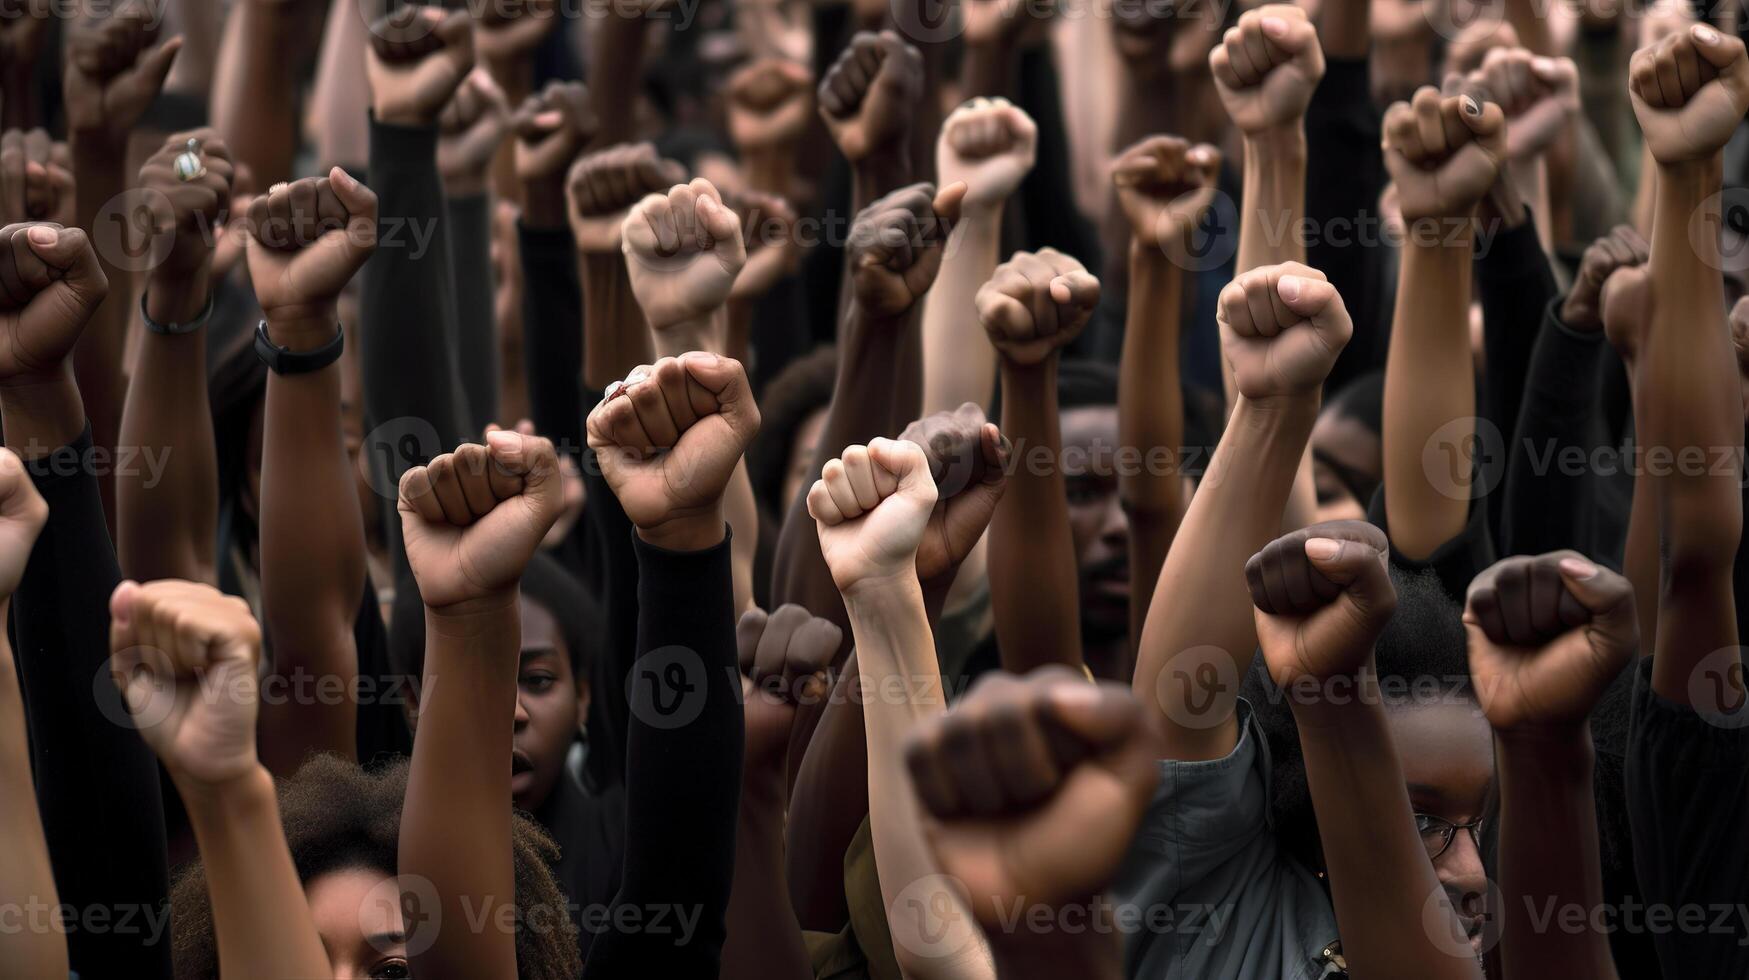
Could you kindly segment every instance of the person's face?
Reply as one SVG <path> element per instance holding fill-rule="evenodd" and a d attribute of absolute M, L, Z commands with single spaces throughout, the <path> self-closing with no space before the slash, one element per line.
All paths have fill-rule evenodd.
<path fill-rule="evenodd" d="M 809 414 L 797 428 L 791 448 L 788 467 L 783 481 L 783 499 L 779 502 L 779 513 L 784 514 L 806 487 L 815 451 L 823 429 L 826 417 L 826 409 L 820 408 Z"/>
<path fill-rule="evenodd" d="M 1396 707 L 1388 712 L 1389 725 L 1409 792 L 1412 809 L 1417 813 L 1442 818 L 1455 824 L 1469 824 L 1483 817 L 1490 803 L 1494 777 L 1493 749 L 1490 728 L 1474 705 L 1458 702 Z M 1484 928 L 1490 915 L 1500 911 L 1486 908 L 1489 885 L 1480 851 L 1469 831 L 1457 830 L 1447 848 L 1433 862 L 1436 874 L 1473 947 L 1480 953 L 1487 934 Z"/>
<path fill-rule="evenodd" d="M 525 598 L 519 605 L 522 637 L 514 728 L 511 784 L 514 803 L 522 810 L 532 812 L 545 803 L 562 774 L 568 752 L 587 710 L 589 694 L 588 681 L 573 677 L 568 650 L 556 619 L 546 608 Z"/>
<path fill-rule="evenodd" d="M 1357 498 L 1350 482 L 1374 485 L 1379 481 L 1382 465 L 1382 449 L 1379 437 L 1358 420 L 1332 408 L 1319 414 L 1310 438 L 1313 455 L 1313 470 L 1317 501 L 1314 522 L 1338 520 L 1364 520 L 1368 502 Z"/>
<path fill-rule="evenodd" d="M 336 980 L 404 980 L 411 977 L 398 891 L 390 886 L 391 876 L 375 869 L 354 867 L 331 871 L 311 879 L 305 886 L 305 897 Z"/>
<path fill-rule="evenodd" d="M 1117 476 L 1118 417 L 1116 406 L 1086 406 L 1061 412 L 1062 458 L 1071 530 L 1078 569 L 1084 633 L 1103 640 L 1126 635 L 1131 585 L 1128 549 L 1128 521 L 1120 505 Z"/>

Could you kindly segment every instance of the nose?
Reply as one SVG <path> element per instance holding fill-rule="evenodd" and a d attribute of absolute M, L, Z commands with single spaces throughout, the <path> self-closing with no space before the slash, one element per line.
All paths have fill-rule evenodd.
<path fill-rule="evenodd" d="M 1482 913 L 1488 889 L 1488 883 L 1482 857 L 1474 839 L 1468 830 L 1459 830 L 1455 834 L 1451 844 L 1435 863 L 1435 870 L 1454 907 L 1467 914 L 1473 915 Z"/>
<path fill-rule="evenodd" d="M 1112 493 L 1103 513 L 1099 531 L 1100 537 L 1109 547 L 1127 547 L 1129 529 L 1127 517 L 1124 512 L 1118 494 Z"/>
<path fill-rule="evenodd" d="M 530 716 L 525 705 L 523 698 L 519 691 L 516 701 L 516 708 L 514 716 L 513 731 L 518 733 L 524 730 L 530 722 Z"/>

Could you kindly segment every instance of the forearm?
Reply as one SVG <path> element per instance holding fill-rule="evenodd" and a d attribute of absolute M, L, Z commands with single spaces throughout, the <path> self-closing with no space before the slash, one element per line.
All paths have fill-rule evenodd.
<path fill-rule="evenodd" d="M 1166 734 L 1166 757 L 1193 761 L 1223 758 L 1230 753 L 1239 736 L 1234 713 L 1238 682 L 1248 669 L 1256 649 L 1254 614 L 1247 592 L 1240 587 L 1248 559 L 1279 534 L 1282 513 L 1319 405 L 1317 395 L 1309 394 L 1256 402 L 1240 397 L 1203 480 L 1191 503 L 1155 586 L 1138 647 L 1138 661 L 1133 686 L 1144 703 L 1159 705 Z M 1199 667 L 1205 653 L 1221 658 L 1214 665 L 1221 676 L 1233 680 L 1204 693 L 1188 689 L 1201 683 Z M 1192 709 L 1191 701 L 1208 700 L 1207 707 Z M 1166 695 L 1178 699 L 1171 705 L 1160 702 Z M 1161 674 L 1170 673 L 1171 683 L 1162 683 Z M 1188 653 L 1195 662 L 1179 662 Z"/>
<path fill-rule="evenodd" d="M 1050 663 L 1081 667 L 1080 600 L 1074 545 L 1068 512 L 1057 389 L 1057 354 L 1036 365 L 1002 364 L 1002 432 L 1024 451 L 991 520 L 988 542 L 991 603 L 1003 669 L 1020 674 Z"/>
<path fill-rule="evenodd" d="M 1015 68 L 1015 49 L 1008 40 L 1000 39 L 979 43 L 967 42 L 963 49 L 960 77 L 963 98 L 985 97 L 989 98 L 1010 97 Z M 1031 16 L 1024 8 L 1016 12 L 1011 16 Z"/>
<path fill-rule="evenodd" d="M 619 16 L 610 4 L 606 9 L 610 14 L 593 22 L 591 30 L 590 56 L 586 73 L 587 88 L 591 104 L 599 122 L 596 135 L 589 145 L 592 149 L 631 141 L 636 138 L 635 100 L 625 94 L 640 89 L 646 36 L 651 20 L 642 16 Z"/>
<path fill-rule="evenodd" d="M 1472 255 L 1471 230 L 1464 228 L 1462 244 L 1447 245 L 1444 221 L 1433 221 L 1411 228 L 1402 250 L 1401 271 L 1384 385 L 1383 434 L 1385 504 L 1394 550 L 1408 558 L 1419 561 L 1462 532 L 1469 515 L 1468 493 L 1452 492 L 1469 488 L 1474 455 L 1469 445 L 1476 408 L 1468 325 Z M 1436 486 L 1428 476 L 1429 455 L 1438 452 L 1437 464 L 1450 467 L 1449 482 Z"/>
<path fill-rule="evenodd" d="M 991 277 L 998 263 L 1001 231 L 1001 207 L 991 212 L 966 216 L 955 229 L 946 249 L 937 279 L 925 301 L 923 313 L 924 374 L 922 415 L 954 410 L 966 402 L 987 405 L 992 397 L 996 376 L 996 357 L 976 314 L 975 297 L 979 288 Z"/>
<path fill-rule="evenodd" d="M 22 697 L 10 643 L 0 631 L 0 837 L 9 843 L 0 852 L 0 901 L 15 909 L 59 906 L 53 873 L 33 783 Z M 12 929 L 0 934 L 0 957 L 20 976 L 62 977 L 68 975 L 68 947 L 65 933 L 48 922 L 31 923 L 32 928 Z M 0 599 L 0 620 L 4 620 L 10 599 Z"/>
<path fill-rule="evenodd" d="M 1297 224 L 1305 214 L 1307 144 L 1303 122 L 1297 122 L 1286 128 L 1245 135 L 1241 213 L 1236 275 L 1265 265 L 1306 261 L 1305 237 Z"/>
<path fill-rule="evenodd" d="M 876 150 L 866 158 L 852 163 L 852 214 L 858 214 L 875 201 L 889 193 L 911 183 L 913 170 L 908 154 L 907 141 L 899 140 L 891 147 Z"/>
<path fill-rule="evenodd" d="M 213 916 L 220 974 L 227 977 L 270 976 L 318 977 L 332 972 L 281 827 L 273 779 L 266 769 L 259 768 L 225 786 L 201 786 L 178 780 L 178 787 L 197 842 Z"/>
<path fill-rule="evenodd" d="M 426 609 L 426 663 L 421 687 L 420 722 L 415 740 L 399 842 L 398 872 L 427 879 L 439 897 L 442 919 L 452 922 L 482 921 L 489 924 L 482 929 L 442 929 L 429 936 L 418 935 L 416 924 L 408 924 L 422 953 L 409 957 L 418 977 L 507 977 L 516 975 L 515 933 L 495 927 L 516 895 L 511 855 L 510 759 L 520 632 L 517 595 L 513 590 L 462 614 Z"/>
<path fill-rule="evenodd" d="M 285 5 L 261 0 L 244 0 L 235 7 L 224 32 L 213 90 L 211 110 L 214 126 L 230 148 L 235 161 L 249 166 L 260 189 L 291 178 L 298 137 L 295 101 L 300 90 L 291 73 L 297 61 L 284 50 L 289 36 L 298 33 L 299 24 Z M 347 105 L 355 107 L 361 92 L 350 92 Z"/>
<path fill-rule="evenodd" d="M 784 869 L 784 824 L 785 774 L 780 771 L 758 772 L 747 770 L 743 775 L 735 848 L 734 879 L 727 914 L 727 938 L 723 948 L 722 980 L 809 980 L 814 974 L 792 904 Z"/>
<path fill-rule="evenodd" d="M 803 756 L 792 786 L 786 828 L 786 873 L 798 918 L 805 929 L 836 933 L 849 920 L 844 881 L 844 855 L 869 813 L 866 736 L 864 730 L 861 679 L 854 649 L 839 670 L 832 694 L 809 738 L 791 741 L 791 757 Z"/>
<path fill-rule="evenodd" d="M 108 283 L 108 292 L 85 326 L 74 349 L 72 364 L 96 446 L 110 448 L 117 444 L 126 384 L 123 363 L 128 325 L 133 318 L 131 273 L 114 265 L 106 256 L 107 249 L 95 250 Z M 115 210 L 105 211 L 106 206 L 124 192 L 127 182 L 123 169 L 127 144 L 107 134 L 72 131 L 69 135 L 76 189 L 76 214 L 79 227 L 94 231 L 102 221 L 121 231 L 126 218 Z M 109 525 L 114 526 L 114 481 L 99 478 Z"/>
<path fill-rule="evenodd" d="M 454 273 L 458 332 L 457 362 L 467 424 L 472 437 L 477 437 L 487 423 L 498 420 L 499 364 L 493 300 L 495 279 L 490 253 L 492 236 L 491 213 L 492 197 L 483 194 L 447 199 L 446 217 L 452 228 L 450 240 Z"/>
<path fill-rule="evenodd" d="M 1179 348 L 1182 301 L 1182 273 L 1176 265 L 1161 252 L 1132 243 L 1130 250 L 1130 285 L 1125 333 L 1119 367 L 1119 446 L 1141 454 L 1142 465 L 1118 467 L 1118 491 L 1129 520 L 1129 550 L 1132 583 L 1130 625 L 1132 642 L 1141 635 L 1151 589 L 1146 587 L 1157 581 L 1183 513 L 1183 475 L 1176 464 L 1157 472 L 1153 462 L 1163 450 L 1169 463 L 1182 459 L 1184 421 Z"/>
<path fill-rule="evenodd" d="M 1318 21 L 1318 38 L 1325 56 L 1330 59 L 1358 59 L 1366 57 L 1370 46 L 1369 4 L 1358 0 L 1336 0 L 1321 5 Z"/>
<path fill-rule="evenodd" d="M 1506 980 L 1568 974 L 1611 979 L 1617 975 L 1606 935 L 1599 931 L 1537 928 L 1537 910 L 1548 908 L 1600 909 L 1604 904 L 1592 770 L 1594 755 L 1589 731 L 1582 725 L 1571 730 L 1530 736 L 1496 735 L 1500 788 L 1499 858 L 1502 899 L 1507 918 L 1502 924 L 1502 965 Z"/>
<path fill-rule="evenodd" d="M 217 462 L 207 384 L 205 329 L 183 334 L 141 333 L 133 382 L 128 386 L 118 443 L 143 465 L 116 468 L 117 552 L 125 576 L 142 581 L 171 578 L 216 584 L 216 538 L 218 518 Z M 158 323 L 187 323 L 198 318 L 211 297 L 206 270 L 184 277 L 152 276 L 146 292 L 147 314 Z"/>
<path fill-rule="evenodd" d="M 580 274 L 585 323 L 583 365 L 585 383 L 592 389 L 602 390 L 612 382 L 623 379 L 636 365 L 653 363 L 654 353 L 651 331 L 632 292 L 623 256 L 617 252 L 602 254 L 580 253 Z"/>
<path fill-rule="evenodd" d="M 1461 956 L 1453 956 L 1449 944 L 1457 926 L 1454 918 L 1447 933 L 1440 928 L 1453 914 L 1416 830 L 1408 794 L 1382 706 L 1376 696 L 1377 682 L 1370 663 L 1359 677 L 1325 680 L 1323 686 L 1334 693 L 1337 679 L 1353 684 L 1350 693 L 1372 688 L 1373 695 L 1344 698 L 1345 703 L 1292 703 L 1337 920 L 1342 924 L 1343 952 L 1355 976 L 1419 976 L 1432 980 L 1481 980 L 1480 967 L 1466 945 Z"/>

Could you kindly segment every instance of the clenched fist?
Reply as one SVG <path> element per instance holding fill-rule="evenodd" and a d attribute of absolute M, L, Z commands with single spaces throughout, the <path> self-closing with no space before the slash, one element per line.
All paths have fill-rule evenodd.
<path fill-rule="evenodd" d="M 1507 121 L 1507 149 L 1510 160 L 1535 158 L 1546 150 L 1581 110 L 1577 69 L 1571 58 L 1552 58 L 1536 56 L 1525 48 L 1493 48 L 1488 51 L 1480 68 L 1469 76 L 1469 84 L 1486 92 L 1488 101 L 1501 105 Z"/>
<path fill-rule="evenodd" d="M 1635 262 L 1619 264 L 1610 270 L 1598 293 L 1598 308 L 1606 337 L 1631 373 L 1651 327 L 1651 282 L 1649 257 Z"/>
<path fill-rule="evenodd" d="M 1385 165 L 1396 186 L 1401 214 L 1408 223 L 1427 218 L 1468 218 L 1481 198 L 1492 188 L 1506 159 L 1504 116 L 1498 104 L 1478 102 L 1471 94 L 1441 98 L 1439 91 L 1430 86 L 1419 89 L 1410 103 L 1393 103 L 1384 117 Z"/>
<path fill-rule="evenodd" d="M 441 111 L 438 122 L 440 135 L 437 152 L 438 168 L 448 194 L 453 197 L 477 195 L 484 192 L 487 171 L 494 155 L 507 134 L 510 122 L 508 102 L 503 91 L 485 69 L 475 68 L 468 75 Z"/>
<path fill-rule="evenodd" d="M 931 184 L 917 184 L 893 192 L 867 206 L 857 217 L 850 231 L 849 252 L 853 297 L 864 312 L 883 318 L 895 318 L 908 313 L 930 288 L 940 268 L 944 246 L 959 215 L 965 187 L 957 184 L 937 192 Z"/>
<path fill-rule="evenodd" d="M 827 671 L 842 642 L 842 629 L 830 621 L 814 616 L 801 606 L 787 603 L 769 614 L 755 607 L 742 615 L 737 626 L 738 663 L 742 679 L 745 732 L 745 768 L 782 779 L 785 773 L 790 736 L 798 705 L 816 704 L 828 693 Z"/>
<path fill-rule="evenodd" d="M 1074 340 L 1085 326 L 1099 300 L 1100 284 L 1076 259 L 1048 247 L 1036 253 L 1018 252 L 995 270 L 990 280 L 980 287 L 975 298 L 976 312 L 994 347 L 1004 359 L 1022 365 L 1037 364 Z"/>
<path fill-rule="evenodd" d="M 648 194 L 665 192 L 673 185 L 685 181 L 680 164 L 658 158 L 652 143 L 616 145 L 584 155 L 571 166 L 566 183 L 567 212 L 578 251 L 588 254 L 612 253 L 621 249 L 621 229 L 629 209 Z"/>
<path fill-rule="evenodd" d="M 1561 307 L 1560 318 L 1565 325 L 1576 331 L 1591 332 L 1601 327 L 1601 293 L 1604 285 L 1617 269 L 1644 265 L 1649 259 L 1649 246 L 1640 234 L 1630 226 L 1620 225 L 1585 249 L 1571 288 Z"/>
<path fill-rule="evenodd" d="M 210 268 L 216 241 L 215 231 L 225 222 L 230 205 L 233 171 L 228 147 L 211 128 L 173 134 L 139 171 L 139 185 L 147 191 L 145 200 L 151 209 L 155 235 L 171 235 L 171 244 L 161 263 L 154 270 L 154 275 L 181 277 L 201 274 Z M 176 175 L 175 159 L 186 152 L 190 139 L 198 141 L 205 172 L 200 178 L 184 181 Z"/>
<path fill-rule="evenodd" d="M 1249 399 L 1312 393 L 1319 389 L 1353 332 L 1352 322 L 1339 295 L 1322 272 L 1291 262 L 1247 271 L 1225 287 L 1219 297 L 1217 318 L 1225 354 L 1232 367 L 1239 392 Z"/>
<path fill-rule="evenodd" d="M 823 466 L 822 477 L 809 489 L 806 500 L 809 514 L 816 520 L 821 549 L 838 589 L 847 597 L 865 583 L 916 580 L 916 555 L 939 495 L 922 448 L 913 442 L 877 438 L 865 446 L 853 444 Z"/>
<path fill-rule="evenodd" d="M 904 143 L 917 102 L 923 96 L 924 68 L 921 54 L 891 30 L 878 33 L 858 32 L 820 83 L 818 97 L 823 116 L 838 148 L 853 165 L 877 153 L 904 153 Z"/>
<path fill-rule="evenodd" d="M 1697 24 L 1635 52 L 1629 66 L 1629 94 L 1649 151 L 1659 163 L 1666 165 L 1706 158 L 1721 149 L 1749 110 L 1749 58 L 1740 39 L 1725 36 L 1709 26 Z"/>
<path fill-rule="evenodd" d="M 271 328 L 279 324 L 307 323 L 327 340 L 333 334 L 335 299 L 376 248 L 377 196 L 337 166 L 327 177 L 299 179 L 251 200 L 245 216 L 248 268 L 258 301 Z"/>
<path fill-rule="evenodd" d="M 747 258 L 734 282 L 729 298 L 735 301 L 751 301 L 765 294 L 782 279 L 794 272 L 801 250 L 801 244 L 796 233 L 797 217 L 793 208 L 782 197 L 758 191 L 744 191 L 733 200 L 733 207 L 740 219 Z"/>
<path fill-rule="evenodd" d="M 111 596 L 111 673 L 143 738 L 175 779 L 208 786 L 247 776 L 258 766 L 255 741 L 261 632 L 244 599 L 224 595 L 211 586 L 186 581 L 164 580 L 141 584 L 129 580 L 119 584 Z"/>
<path fill-rule="evenodd" d="M 714 185 L 700 177 L 688 183 L 676 185 L 666 193 L 646 195 L 627 215 L 622 226 L 622 246 L 633 292 L 652 328 L 658 331 L 708 316 L 725 302 L 747 258 L 739 218 L 722 200 Z"/>
<path fill-rule="evenodd" d="M 1383 531 L 1365 521 L 1332 521 L 1311 526 L 1277 538 L 1246 562 L 1245 574 L 1254 605 L 1258 642 L 1272 679 L 1281 689 L 1290 690 L 1303 679 L 1322 680 L 1357 676 L 1372 659 L 1373 645 L 1395 611 L 1396 594 L 1388 573 L 1389 544 Z"/>
<path fill-rule="evenodd" d="M 441 7 L 410 5 L 397 10 L 371 24 L 367 68 L 374 114 L 381 123 L 407 127 L 426 127 L 436 123 L 439 114 L 474 66 L 473 25 L 465 9 L 446 13 Z"/>
<path fill-rule="evenodd" d="M 729 78 L 727 93 L 727 119 L 730 136 L 735 146 L 743 152 L 766 150 L 794 144 L 805 131 L 814 110 L 814 80 L 812 72 L 804 65 L 782 57 L 768 57 L 743 67 Z"/>
<path fill-rule="evenodd" d="M 108 283 L 84 230 L 42 222 L 7 225 L 0 229 L 0 383 L 24 383 L 48 379 L 62 370 L 88 320 L 107 294 Z"/>
<path fill-rule="evenodd" d="M 1188 235 L 1213 200 L 1221 162 L 1220 151 L 1208 144 L 1191 145 L 1177 136 L 1149 136 L 1125 150 L 1112 165 L 1112 177 L 1123 213 L 1130 223 L 1134 244 L 1153 249 L 1183 248 Z"/>
<path fill-rule="evenodd" d="M 599 120 L 589 102 L 587 90 L 581 82 L 551 81 L 541 93 L 528 95 L 511 120 L 516 136 L 515 165 L 518 178 L 525 181 L 550 179 L 562 176 L 598 129 Z"/>
<path fill-rule="evenodd" d="M 1005 489 L 1009 444 L 979 406 L 969 402 L 950 412 L 939 412 L 914 421 L 904 429 L 899 438 L 922 446 L 939 496 L 917 553 L 917 575 L 923 583 L 950 584 L 960 565 L 981 538 Z"/>
<path fill-rule="evenodd" d="M 10 129 L 0 136 L 0 225 L 32 221 L 48 221 L 64 225 L 75 224 L 74 191 L 71 156 L 66 144 L 54 142 L 41 128 L 28 131 Z"/>
<path fill-rule="evenodd" d="M 31 480 L 21 460 L 13 450 L 0 447 L 0 604 L 4 603 L 18 587 L 35 543 L 48 516 L 48 507 Z"/>
<path fill-rule="evenodd" d="M 563 509 L 564 492 L 555 450 L 550 440 L 499 429 L 486 435 L 487 445 L 466 444 L 406 472 L 400 481 L 398 504 L 406 551 L 422 600 L 429 609 L 449 609 L 461 604 L 497 600 L 516 589 L 524 568 Z"/>
<path fill-rule="evenodd" d="M 473 25 L 481 60 L 491 66 L 495 72 L 506 72 L 523 59 L 530 57 L 535 49 L 561 20 L 554 0 L 523 0 L 518 3 L 490 3 L 480 5 L 478 18 Z"/>
<path fill-rule="evenodd" d="M 68 132 L 78 138 L 96 137 L 111 142 L 122 140 L 157 96 L 183 41 L 180 35 L 154 47 L 157 38 L 159 17 L 146 3 L 128 3 L 106 17 L 83 16 L 68 28 L 63 85 Z"/>
<path fill-rule="evenodd" d="M 588 445 L 596 454 L 602 474 L 644 540 L 676 550 L 701 550 L 723 540 L 722 495 L 739 461 L 758 429 L 760 417 L 740 362 L 707 352 L 689 352 L 681 357 L 663 357 L 653 365 L 636 367 L 623 382 L 614 382 L 586 421 Z"/>
<path fill-rule="evenodd" d="M 1025 111 L 1003 99 L 974 98 L 953 111 L 944 121 L 936 150 L 938 176 L 943 186 L 963 181 L 968 187 L 962 208 L 969 214 L 990 213 L 1000 208 L 1034 166 L 1037 144 L 1037 127 Z"/>
<path fill-rule="evenodd" d="M 1326 69 L 1315 26 L 1300 7 L 1284 4 L 1272 4 L 1242 13 L 1236 25 L 1225 32 L 1221 44 L 1210 51 L 1207 60 L 1223 105 L 1239 129 L 1247 135 L 1299 124 Z"/>
<path fill-rule="evenodd" d="M 1568 729 L 1582 726 L 1598 700 L 1640 648 L 1633 588 L 1625 578 L 1568 550 L 1536 556 L 1517 556 L 1503 560 L 1480 574 L 1470 585 L 1464 619 L 1469 638 L 1470 672 L 1478 701 L 1491 726 L 1502 735 L 1537 729 Z"/>
<path fill-rule="evenodd" d="M 1145 711 L 1124 685 L 1093 683 L 1061 666 L 1049 666 L 1020 677 L 996 671 L 985 676 L 962 701 L 940 716 L 926 720 L 907 744 L 906 760 L 925 818 L 924 831 L 941 871 L 965 884 L 972 912 L 988 930 L 1013 925 L 1006 916 L 1017 902 L 1048 906 L 1083 902 L 1105 887 L 1130 844 L 1158 782 L 1157 745 Z"/>

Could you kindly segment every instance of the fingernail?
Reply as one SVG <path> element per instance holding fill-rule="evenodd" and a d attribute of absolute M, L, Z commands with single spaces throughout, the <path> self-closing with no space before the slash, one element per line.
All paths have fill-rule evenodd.
<path fill-rule="evenodd" d="M 1719 36 L 1714 30 L 1704 25 L 1696 25 L 1692 31 L 1694 38 L 1704 44 L 1710 45 L 1718 42 Z"/>
<path fill-rule="evenodd" d="M 1300 277 L 1288 275 L 1281 278 L 1278 282 L 1278 291 L 1283 300 L 1291 303 L 1299 299 L 1302 292 L 1303 282 Z"/>
<path fill-rule="evenodd" d="M 1099 689 L 1091 684 L 1070 682 L 1057 685 L 1052 688 L 1050 695 L 1052 702 L 1058 706 L 1071 708 L 1089 706 L 1099 702 L 1101 695 Z"/>
<path fill-rule="evenodd" d="M 339 183 L 349 191 L 357 188 L 358 182 L 343 168 L 336 166 L 332 172 L 332 180 Z"/>
<path fill-rule="evenodd" d="M 1482 112 L 1481 106 L 1477 103 L 1473 97 L 1466 95 L 1462 99 L 1462 107 L 1464 112 L 1471 116 L 1480 116 Z"/>
<path fill-rule="evenodd" d="M 1595 577 L 1600 570 L 1591 562 L 1575 558 L 1565 558 L 1560 560 L 1559 567 L 1562 573 L 1575 580 L 1584 581 Z"/>
<path fill-rule="evenodd" d="M 1264 17 L 1261 22 L 1261 26 L 1264 32 L 1273 37 L 1283 37 L 1288 29 L 1287 21 L 1276 17 Z"/>
<path fill-rule="evenodd" d="M 628 387 L 646 380 L 648 376 L 644 370 L 640 369 L 636 369 L 627 376 L 624 383 Z"/>
<path fill-rule="evenodd" d="M 1539 72 L 1547 72 L 1553 70 L 1555 66 L 1553 59 L 1540 56 L 1533 59 L 1533 67 Z"/>
<path fill-rule="evenodd" d="M 1194 147 L 1187 154 L 1187 159 L 1194 164 L 1199 165 L 1205 165 L 1210 162 L 1211 155 L 1208 149 L 1201 147 Z"/>
<path fill-rule="evenodd" d="M 1341 551 L 1341 545 L 1337 540 L 1319 537 L 1315 537 L 1307 540 L 1304 545 L 1304 551 L 1307 556 L 1315 560 L 1327 560 L 1336 556 Z"/>
<path fill-rule="evenodd" d="M 58 240 L 58 231 L 54 228 L 43 225 L 31 227 L 28 233 L 29 240 L 36 244 L 46 246 L 54 246 Z"/>
<path fill-rule="evenodd" d="M 623 381 L 615 380 L 608 385 L 604 390 L 603 401 L 612 399 L 624 386 Z"/>
<path fill-rule="evenodd" d="M 495 451 L 508 452 L 519 449 L 521 444 L 520 438 L 512 433 L 503 430 L 499 430 L 486 434 L 487 445 Z"/>

